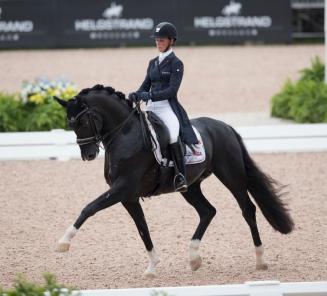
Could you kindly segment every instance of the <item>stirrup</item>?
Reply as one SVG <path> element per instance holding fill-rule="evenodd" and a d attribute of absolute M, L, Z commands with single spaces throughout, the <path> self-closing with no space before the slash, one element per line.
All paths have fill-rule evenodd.
<path fill-rule="evenodd" d="M 187 186 L 185 177 L 180 173 L 178 174 L 174 177 L 174 183 L 175 191 L 178 192 L 186 192 L 188 186 Z M 184 182 L 179 182 L 181 183 L 177 185 L 177 181 L 176 183 L 178 177 L 181 177 L 183 181 Z"/>

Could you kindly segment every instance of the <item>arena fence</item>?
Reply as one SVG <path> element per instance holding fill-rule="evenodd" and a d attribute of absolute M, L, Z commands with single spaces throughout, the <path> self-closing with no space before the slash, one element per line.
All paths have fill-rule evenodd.
<path fill-rule="evenodd" d="M 304 152 L 327 151 L 327 124 L 291 124 L 287 125 L 240 127 L 236 129 L 242 136 L 249 151 L 257 153 L 286 152 Z M 80 151 L 76 141 L 76 135 L 71 131 L 57 130 L 53 130 L 49 132 L 29 132 L 7 133 L 0 133 L 0 160 L 19 160 L 50 159 L 67 160 L 75 158 L 80 158 Z M 103 156 L 103 151 L 101 151 L 99 156 Z"/>
<path fill-rule="evenodd" d="M 256 281 L 254 282 L 245 282 L 245 284 L 227 285 L 205 286 L 172 287 L 156 288 L 119 289 L 101 290 L 87 290 L 79 292 L 81 296 L 156 296 L 162 296 L 166 295 L 173 296 L 327 296 L 327 282 L 305 282 L 285 283 L 281 283 L 278 281 Z"/>

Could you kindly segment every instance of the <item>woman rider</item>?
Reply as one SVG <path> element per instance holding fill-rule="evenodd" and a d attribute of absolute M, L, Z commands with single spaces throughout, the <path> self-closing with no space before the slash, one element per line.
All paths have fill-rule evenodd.
<path fill-rule="evenodd" d="M 150 60 L 147 70 L 145 80 L 137 91 L 129 94 L 129 98 L 135 102 L 142 100 L 147 102 L 146 111 L 152 111 L 165 123 L 169 131 L 170 139 L 170 147 L 175 167 L 175 175 L 174 182 L 175 190 L 181 192 L 187 190 L 185 171 L 184 155 L 178 137 L 186 144 L 190 146 L 197 143 L 198 141 L 185 111 L 177 99 L 177 93 L 183 77 L 183 63 L 174 53 L 172 47 L 175 43 L 177 39 L 177 30 L 173 24 L 166 22 L 162 22 L 155 27 L 151 37 L 155 39 L 156 46 L 160 53 L 158 57 Z"/>

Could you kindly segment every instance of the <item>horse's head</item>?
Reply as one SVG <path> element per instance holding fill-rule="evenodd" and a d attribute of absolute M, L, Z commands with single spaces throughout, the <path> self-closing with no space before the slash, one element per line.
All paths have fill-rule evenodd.
<path fill-rule="evenodd" d="M 80 96 L 77 96 L 67 101 L 63 100 L 59 98 L 55 97 L 54 98 L 58 103 L 66 109 L 67 115 L 67 119 L 69 127 L 73 129 L 77 137 L 77 143 L 80 147 L 82 159 L 90 161 L 96 158 L 99 152 L 99 144 L 101 140 L 100 134 L 102 129 L 103 124 L 102 119 L 99 114 L 95 113 L 88 105 L 86 101 Z"/>
<path fill-rule="evenodd" d="M 99 145 L 101 141 L 105 141 L 107 143 L 103 143 L 108 147 L 112 143 L 115 138 L 115 134 L 112 134 L 113 130 L 117 134 L 120 130 L 127 122 L 131 117 L 129 115 L 133 109 L 133 104 L 130 100 L 126 100 L 125 95 L 122 93 L 109 86 L 105 87 L 102 85 L 96 85 L 93 87 L 84 89 L 75 97 L 67 101 L 54 97 L 57 102 L 66 109 L 68 125 L 72 128 L 77 136 L 77 143 L 80 147 L 81 151 L 81 156 L 83 160 L 91 160 L 95 159 L 99 152 Z M 108 142 L 109 135 L 111 138 Z"/>

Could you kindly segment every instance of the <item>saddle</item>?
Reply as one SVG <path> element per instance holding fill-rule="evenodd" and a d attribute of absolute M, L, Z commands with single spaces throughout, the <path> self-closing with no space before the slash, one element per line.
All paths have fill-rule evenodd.
<path fill-rule="evenodd" d="M 173 161 L 171 161 L 171 153 L 169 147 L 169 131 L 167 127 L 161 119 L 154 113 L 150 111 L 145 112 L 145 116 L 150 133 L 152 145 L 152 149 L 155 157 L 157 161 L 161 166 L 172 167 L 174 166 Z M 202 138 L 198 131 L 193 127 L 196 135 L 199 141 L 199 144 L 193 145 L 190 147 L 188 146 L 179 139 L 181 145 L 182 145 L 185 158 L 185 165 L 194 164 L 202 162 L 205 160 L 205 154 L 204 147 L 202 143 Z"/>
<path fill-rule="evenodd" d="M 144 196 L 149 196 L 158 195 L 164 192 L 169 186 L 173 186 L 172 179 L 174 175 L 174 170 L 170 169 L 174 166 L 174 162 L 171 159 L 171 154 L 169 144 L 169 131 L 167 127 L 161 119 L 154 113 L 149 111 L 143 113 L 146 123 L 147 132 L 151 141 L 152 150 L 156 160 L 158 164 L 157 175 L 157 181 L 153 189 L 147 194 Z M 201 136 L 197 130 L 193 126 L 193 128 L 200 143 L 191 148 L 183 143 L 182 145 L 185 157 L 185 165 L 200 163 L 205 161 L 205 152 Z"/>
<path fill-rule="evenodd" d="M 146 111 L 146 117 L 147 119 L 151 124 L 155 132 L 157 139 L 157 141 L 160 147 L 161 153 L 163 158 L 170 159 L 171 159 L 171 155 L 169 147 L 169 131 L 167 127 L 161 119 L 154 113 L 150 111 Z M 155 146 L 157 145 L 153 145 L 153 150 L 159 148 Z M 157 144 L 154 140 L 152 144 Z M 151 134 L 151 126 L 149 130 Z"/>

